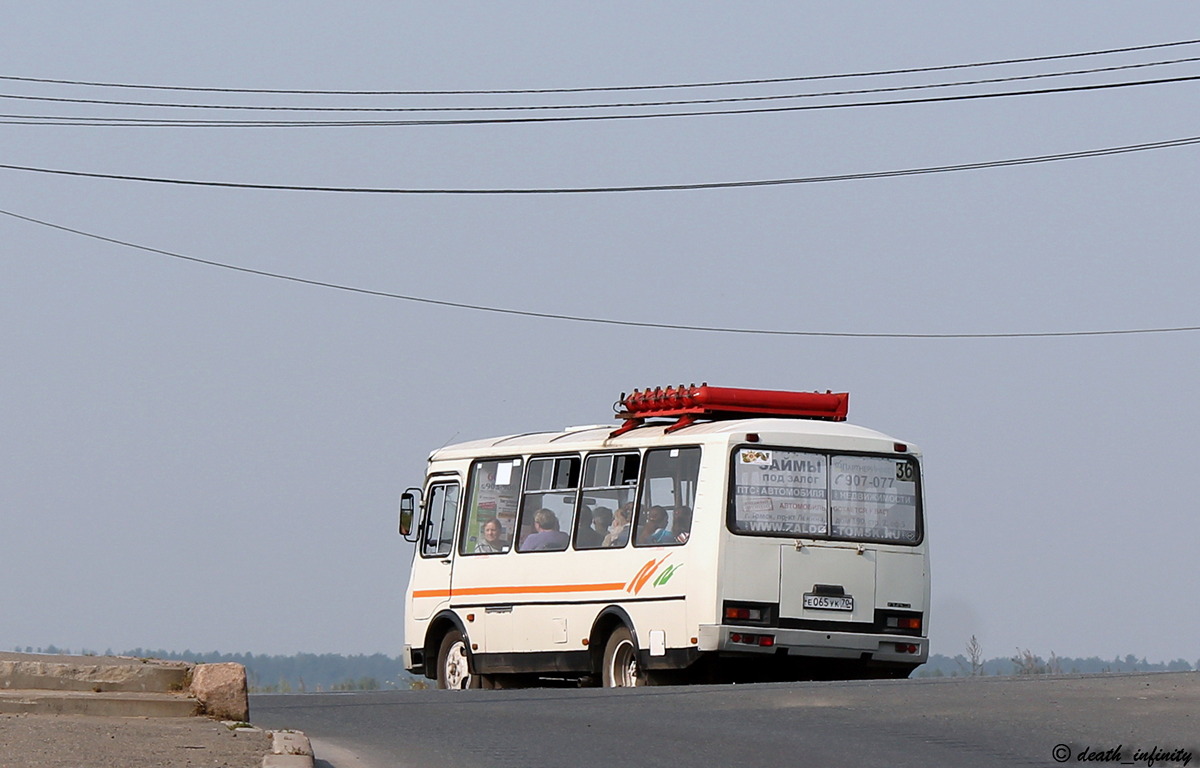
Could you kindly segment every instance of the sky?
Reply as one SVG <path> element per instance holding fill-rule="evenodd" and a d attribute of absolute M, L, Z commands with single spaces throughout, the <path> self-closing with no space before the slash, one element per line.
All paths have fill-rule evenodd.
<path fill-rule="evenodd" d="M 427 453 L 449 442 L 607 421 L 622 391 L 677 383 L 850 393 L 850 420 L 920 446 L 925 458 L 934 653 L 961 654 L 974 634 L 987 658 L 1017 653 L 1200 660 L 1200 613 L 1191 594 L 1200 529 L 1192 452 L 1199 422 L 1200 332 L 998 337 L 993 336 L 1199 326 L 1196 188 L 1198 145 L 1048 163 L 885 178 L 700 190 L 468 195 L 346 193 L 168 184 L 0 169 L 0 210 L 109 239 L 101 240 L 0 214 L 0 569 L 0 647 L 136 648 L 261 653 L 401 653 L 403 597 L 412 550 L 395 532 L 398 494 L 421 481 Z M 521 123 L 227 127 L 52 125 L 11 116 L 258 120 L 452 120 L 829 104 L 1200 76 L 1199 62 L 987 85 L 786 100 L 599 110 L 371 113 L 211 110 L 45 101 L 17 97 L 248 106 L 422 108 L 564 105 L 807 94 L 1028 75 L 1200 57 L 1200 44 L 1079 58 L 881 76 L 696 88 L 559 93 L 356 96 L 114 88 L 12 78 L 232 89 L 387 91 L 557 89 L 740 81 L 921 68 L 1163 44 L 1200 38 L 1200 5 L 1107 2 L 641 3 L 0 2 L 0 164 L 100 174 L 271 185 L 407 189 L 552 189 L 790 179 L 997 161 L 1198 136 L 1200 81 L 993 98 L 747 114 Z M 858 335 L 775 335 L 625 326 L 477 311 L 323 287 L 321 282 L 391 294 L 530 312 L 657 324 Z M 178 259 L 177 255 L 305 279 L 305 284 Z"/>

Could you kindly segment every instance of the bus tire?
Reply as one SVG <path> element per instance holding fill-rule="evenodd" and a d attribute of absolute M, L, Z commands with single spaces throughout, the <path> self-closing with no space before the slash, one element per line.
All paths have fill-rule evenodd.
<path fill-rule="evenodd" d="M 631 632 L 625 625 L 616 628 L 609 636 L 605 645 L 602 664 L 602 682 L 604 687 L 631 687 L 647 684 L 638 662 L 638 648 Z"/>
<path fill-rule="evenodd" d="M 471 673 L 466 642 L 461 632 L 452 628 L 443 638 L 439 649 L 437 665 L 437 683 L 439 689 L 465 689 L 482 687 L 480 676 Z"/>

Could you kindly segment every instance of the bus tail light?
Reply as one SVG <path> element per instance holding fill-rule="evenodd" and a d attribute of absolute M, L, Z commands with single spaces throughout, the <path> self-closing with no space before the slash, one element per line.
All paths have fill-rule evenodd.
<path fill-rule="evenodd" d="M 774 636 L 744 633 L 732 633 L 730 636 L 730 642 L 737 644 L 758 646 L 763 647 L 774 647 Z"/>
<path fill-rule="evenodd" d="M 760 622 L 763 619 L 762 610 L 758 608 L 731 606 L 725 607 L 725 617 L 727 620 Z"/>
<path fill-rule="evenodd" d="M 914 644 L 896 643 L 895 648 L 896 652 L 914 654 L 919 651 L 919 646 Z"/>
<path fill-rule="evenodd" d="M 922 629 L 922 617 L 918 615 L 889 615 L 886 620 L 886 627 L 890 630 L 898 630 L 907 634 L 920 634 Z"/>
<path fill-rule="evenodd" d="M 742 602 L 727 601 L 723 603 L 721 615 L 724 623 L 731 624 L 745 624 L 761 626 L 776 626 L 775 618 L 778 614 L 777 605 L 766 603 Z"/>

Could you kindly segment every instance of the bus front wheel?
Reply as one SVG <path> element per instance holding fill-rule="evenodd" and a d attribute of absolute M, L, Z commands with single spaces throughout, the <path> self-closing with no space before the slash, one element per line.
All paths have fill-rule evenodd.
<path fill-rule="evenodd" d="M 438 687 L 442 689 L 458 689 L 479 688 L 481 684 L 480 677 L 470 672 L 466 642 L 461 632 L 453 628 L 442 639 L 438 656 L 437 679 Z"/>

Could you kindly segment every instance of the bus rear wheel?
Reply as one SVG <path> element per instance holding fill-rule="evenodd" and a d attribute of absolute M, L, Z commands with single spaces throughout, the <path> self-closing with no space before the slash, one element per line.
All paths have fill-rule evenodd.
<path fill-rule="evenodd" d="M 443 637 L 438 654 L 437 679 L 439 689 L 458 689 L 479 688 L 481 684 L 480 676 L 471 674 L 468 657 L 466 642 L 460 630 L 452 629 Z"/>
<path fill-rule="evenodd" d="M 612 632 L 606 643 L 603 658 L 602 681 L 604 687 L 632 687 L 647 684 L 639 668 L 637 647 L 632 634 L 626 626 L 620 626 Z"/>

